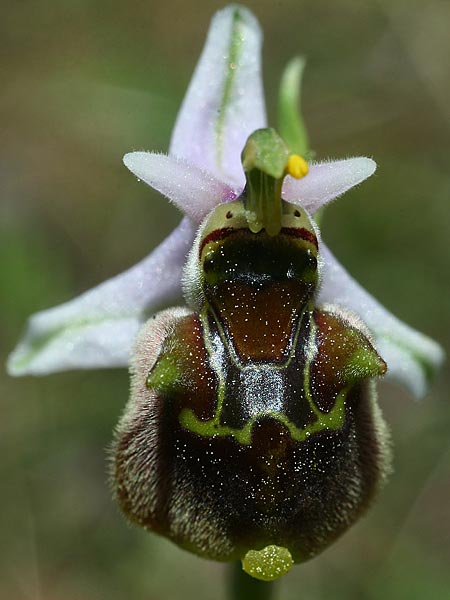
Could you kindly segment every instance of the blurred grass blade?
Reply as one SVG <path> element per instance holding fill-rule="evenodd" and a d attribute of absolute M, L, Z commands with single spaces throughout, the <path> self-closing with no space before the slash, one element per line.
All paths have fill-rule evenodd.
<path fill-rule="evenodd" d="M 279 93 L 278 106 L 278 129 L 282 137 L 289 147 L 291 152 L 306 156 L 310 155 L 309 140 L 305 124 L 301 115 L 300 104 L 302 76 L 306 61 L 303 57 L 296 57 L 289 62 L 282 76 Z"/>

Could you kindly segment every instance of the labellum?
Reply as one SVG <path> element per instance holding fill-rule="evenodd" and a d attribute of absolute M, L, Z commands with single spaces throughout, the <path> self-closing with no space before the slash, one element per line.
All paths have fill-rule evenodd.
<path fill-rule="evenodd" d="M 317 228 L 305 210 L 281 199 L 281 186 L 286 173 L 299 178 L 307 172 L 306 162 L 299 156 L 293 156 L 273 129 L 261 129 L 251 135 L 241 156 L 247 184 L 239 199 L 217 206 L 201 225 L 184 272 L 184 289 L 187 308 L 173 308 L 157 314 L 145 325 L 139 337 L 132 363 L 132 394 L 115 435 L 112 470 L 116 496 L 125 515 L 135 523 L 163 535 L 196 554 L 221 561 L 242 560 L 245 571 L 263 580 L 275 579 L 289 570 L 292 562 L 302 562 L 320 553 L 364 513 L 389 470 L 389 443 L 376 398 L 375 378 L 385 373 L 386 365 L 374 348 L 363 323 L 335 307 L 315 306 L 320 279 L 320 241 Z"/>

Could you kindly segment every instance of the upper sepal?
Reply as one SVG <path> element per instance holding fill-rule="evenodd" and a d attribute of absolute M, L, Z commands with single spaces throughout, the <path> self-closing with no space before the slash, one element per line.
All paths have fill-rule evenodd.
<path fill-rule="evenodd" d="M 248 137 L 253 131 L 266 125 L 266 117 L 261 74 L 261 49 L 262 35 L 258 22 L 248 10 L 238 5 L 231 5 L 218 12 L 213 18 L 206 43 L 177 118 L 169 150 L 170 154 L 187 159 L 199 167 L 207 170 L 219 178 L 243 187 L 244 179 L 240 162 L 240 153 Z"/>

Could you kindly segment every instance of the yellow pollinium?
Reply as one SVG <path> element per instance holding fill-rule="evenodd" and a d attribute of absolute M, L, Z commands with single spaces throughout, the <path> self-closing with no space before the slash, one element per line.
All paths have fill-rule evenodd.
<path fill-rule="evenodd" d="M 260 550 L 249 550 L 242 561 L 243 570 L 252 577 L 264 581 L 272 581 L 277 579 L 289 572 L 293 564 L 292 556 L 287 548 L 274 545 L 270 545 Z"/>
<path fill-rule="evenodd" d="M 291 154 L 289 157 L 288 162 L 286 166 L 286 173 L 297 179 L 304 177 L 308 173 L 309 169 L 308 163 L 306 161 L 302 156 L 295 154 Z"/>

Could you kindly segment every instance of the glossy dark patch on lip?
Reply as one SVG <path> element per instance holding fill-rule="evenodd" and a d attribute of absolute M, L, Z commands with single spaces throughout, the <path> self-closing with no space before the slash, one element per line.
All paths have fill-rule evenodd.
<path fill-rule="evenodd" d="M 235 229 L 231 227 L 226 227 L 224 228 L 217 229 L 211 232 L 203 239 L 199 249 L 199 258 L 201 258 L 203 249 L 209 242 L 222 240 L 233 234 L 242 233 L 243 229 Z M 280 234 L 305 240 L 314 245 L 318 249 L 318 242 L 315 234 L 305 228 L 284 227 L 280 230 Z M 251 235 L 260 235 L 265 233 L 264 229 L 256 234 Z"/>

